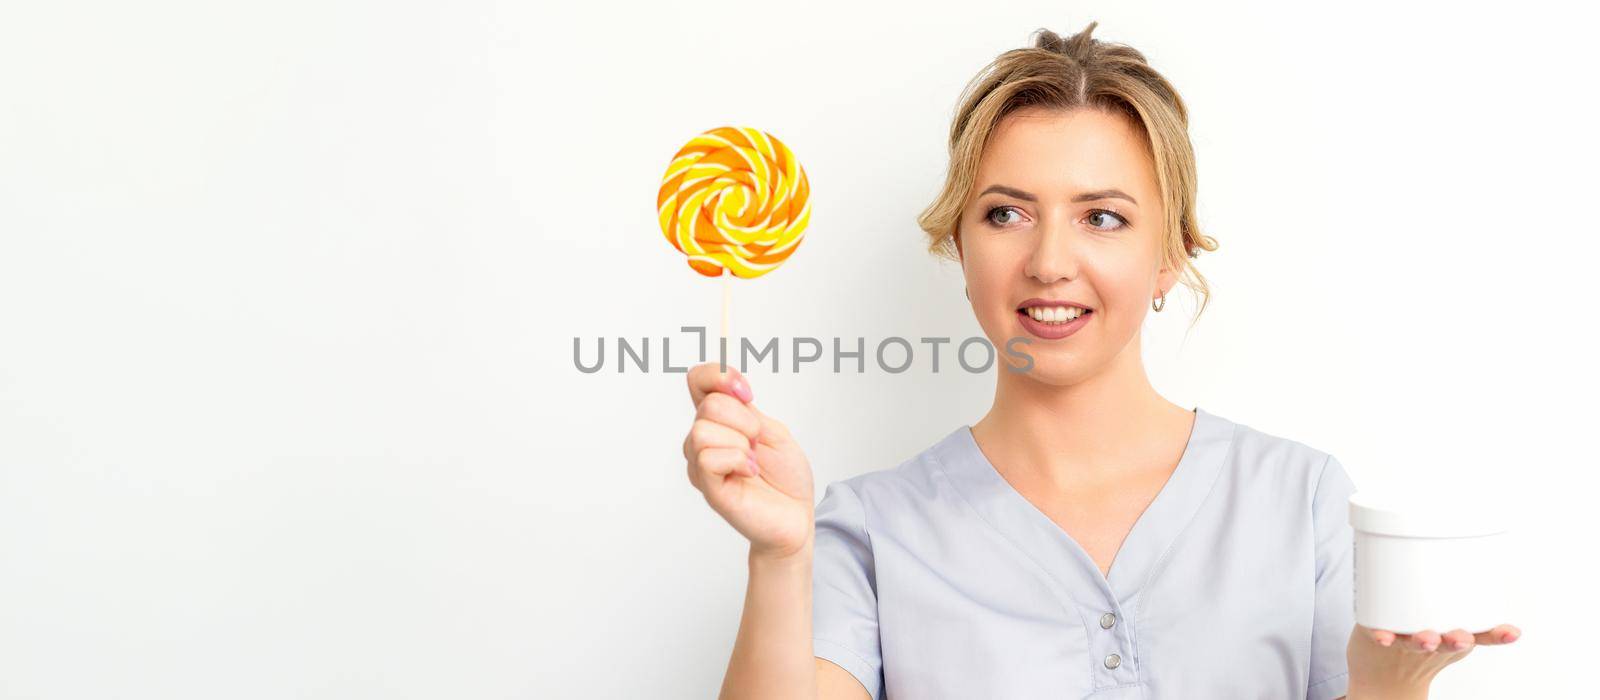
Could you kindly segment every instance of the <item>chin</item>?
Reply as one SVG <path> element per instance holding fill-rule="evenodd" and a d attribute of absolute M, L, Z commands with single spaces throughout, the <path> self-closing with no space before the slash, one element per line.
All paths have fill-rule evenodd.
<path fill-rule="evenodd" d="M 1080 383 L 1094 374 L 1098 366 L 1080 354 L 1062 351 L 1041 351 L 1040 343 L 1036 342 L 1031 345 L 1020 346 L 1019 351 L 1027 352 L 1033 359 L 1033 367 L 1025 372 L 1017 372 L 1010 368 L 1000 368 L 1006 371 L 1039 383 L 1052 386 L 1069 386 Z M 1008 356 L 1008 360 L 1020 363 L 1012 367 L 1020 367 L 1027 362 L 1021 358 Z"/>

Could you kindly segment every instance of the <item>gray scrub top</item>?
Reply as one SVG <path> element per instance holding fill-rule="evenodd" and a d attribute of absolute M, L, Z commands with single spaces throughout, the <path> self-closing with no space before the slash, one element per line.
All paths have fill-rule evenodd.
<path fill-rule="evenodd" d="M 1261 432 L 1196 407 L 1196 421 L 1177 467 L 1123 541 L 1106 576 L 1071 537 L 1010 485 L 983 455 L 966 425 L 900 465 L 830 483 L 815 510 L 813 652 L 851 672 L 877 700 L 888 698 L 1301 698 L 1327 700 L 1345 695 L 1348 683 L 1345 649 L 1354 625 L 1352 547 L 1346 500 L 1355 487 L 1338 459 L 1302 443 Z"/>

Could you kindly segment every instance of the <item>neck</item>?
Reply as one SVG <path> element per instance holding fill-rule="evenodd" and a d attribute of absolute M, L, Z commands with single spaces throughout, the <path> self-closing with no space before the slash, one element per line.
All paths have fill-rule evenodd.
<path fill-rule="evenodd" d="M 1166 400 L 1155 391 L 1144 371 L 1137 336 L 1103 370 L 1072 385 L 1050 385 L 1000 366 L 993 407 L 972 429 L 975 438 L 998 469 L 1019 471 L 1021 475 L 1059 486 L 1112 480 L 1129 475 L 1169 451 L 1174 433 L 1187 430 L 1192 413 Z"/>

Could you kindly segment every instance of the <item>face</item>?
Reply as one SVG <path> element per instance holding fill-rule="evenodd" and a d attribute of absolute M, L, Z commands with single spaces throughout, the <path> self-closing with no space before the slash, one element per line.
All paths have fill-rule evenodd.
<path fill-rule="evenodd" d="M 1052 384 L 1071 384 L 1097 373 L 1124 352 L 1139 353 L 1137 337 L 1153 301 L 1176 282 L 1176 273 L 1161 261 L 1164 212 L 1152 159 L 1139 131 L 1125 118 L 1089 108 L 1067 112 L 1027 109 L 1009 114 L 990 136 L 979 164 L 974 198 L 963 212 L 956 240 L 975 316 L 1002 359 L 1020 367 L 1026 362 L 1005 352 L 1007 340 L 1019 337 L 1032 342 L 1011 347 L 1034 358 L 1028 377 Z M 1061 322 L 1075 304 L 1091 311 L 1074 320 Z"/>

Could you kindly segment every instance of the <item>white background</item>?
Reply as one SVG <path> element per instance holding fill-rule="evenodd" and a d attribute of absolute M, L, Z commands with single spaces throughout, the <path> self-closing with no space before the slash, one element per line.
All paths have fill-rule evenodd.
<path fill-rule="evenodd" d="M 692 414 L 680 374 L 576 371 L 572 338 L 679 336 L 679 325 L 717 325 L 718 285 L 693 274 L 662 237 L 652 208 L 666 161 L 691 135 L 727 123 L 774 132 L 800 155 L 815 192 L 806 241 L 781 271 L 735 286 L 734 329 L 755 338 L 978 336 L 957 268 L 926 255 L 914 218 L 939 188 L 950 116 L 960 89 L 982 65 L 1044 26 L 1067 35 L 1098 19 L 1097 37 L 1133 44 L 1177 85 L 1193 111 L 1202 225 L 1222 246 L 1198 261 L 1216 289 L 1211 307 L 1186 336 L 1192 296 L 1181 291 L 1146 326 L 1147 371 L 1166 397 L 1337 454 L 1362 488 L 1474 484 L 1496 499 L 1462 506 L 1461 519 L 1500 508 L 1516 514 L 1517 561 L 1518 596 L 1506 609 L 1526 637 L 1512 646 L 1478 650 L 1439 677 L 1435 698 L 1560 697 L 1586 692 L 1593 623 L 1596 347 L 1591 338 L 1597 246 L 1592 22 L 1535 2 L 1467 15 L 1461 6 L 1144 3 L 698 3 L 691 6 L 456 2 L 10 2 L 0 9 L 0 698 L 346 698 L 713 697 L 721 681 L 743 604 L 745 545 L 686 481 L 679 446 Z M 757 402 L 792 425 L 811 455 L 818 484 L 894 465 L 987 410 L 994 375 L 876 370 L 752 372 Z"/>

